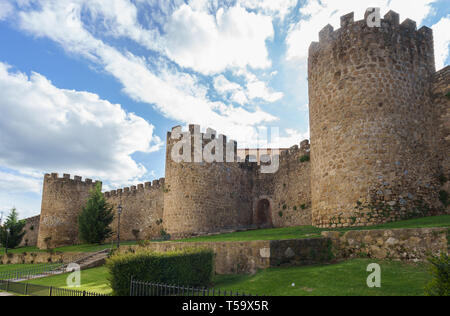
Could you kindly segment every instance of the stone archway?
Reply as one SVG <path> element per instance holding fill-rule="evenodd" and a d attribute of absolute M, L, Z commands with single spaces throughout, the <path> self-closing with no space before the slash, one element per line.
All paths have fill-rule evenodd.
<path fill-rule="evenodd" d="M 256 210 L 255 223 L 258 228 L 272 228 L 273 226 L 271 211 L 271 204 L 269 200 L 267 199 L 260 199 L 257 203 Z"/>

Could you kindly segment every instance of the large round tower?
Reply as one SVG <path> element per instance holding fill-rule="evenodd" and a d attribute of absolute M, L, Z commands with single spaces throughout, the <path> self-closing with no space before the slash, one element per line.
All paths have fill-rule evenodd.
<path fill-rule="evenodd" d="M 81 177 L 76 176 L 72 180 L 68 174 L 64 174 L 63 178 L 59 178 L 57 173 L 45 175 L 44 179 L 41 212 L 37 247 L 41 249 L 45 249 L 76 244 L 78 240 L 78 217 L 88 198 L 90 191 L 94 188 L 97 183 L 102 184 L 99 182 L 94 182 L 88 178 L 83 182 Z"/>
<path fill-rule="evenodd" d="M 369 27 L 366 20 L 355 22 L 353 13 L 341 17 L 341 28 L 335 31 L 329 24 L 319 34 L 320 42 L 311 43 L 309 55 L 309 84 L 311 143 L 313 224 L 320 227 L 360 226 L 404 218 L 429 214 L 439 206 L 437 188 L 438 161 L 433 151 L 435 119 L 431 99 L 431 83 L 435 71 L 432 30 L 426 27 L 416 30 L 416 23 L 408 19 L 399 25 L 399 15 L 391 11 L 381 20 L 381 27 Z"/>

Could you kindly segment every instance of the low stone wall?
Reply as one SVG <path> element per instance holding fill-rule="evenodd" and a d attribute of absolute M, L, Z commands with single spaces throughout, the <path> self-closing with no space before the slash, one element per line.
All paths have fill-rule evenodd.
<path fill-rule="evenodd" d="M 441 251 L 448 251 L 448 244 L 447 240 L 448 228 L 424 228 L 422 229 L 402 229 L 382 230 L 350 231 L 343 234 L 336 232 L 323 232 L 322 236 L 331 239 L 333 246 L 333 252 L 337 258 L 345 258 L 366 257 L 380 259 L 396 259 L 418 261 L 423 261 L 431 254 L 437 254 Z"/>
<path fill-rule="evenodd" d="M 188 242 L 177 242 L 151 243 L 143 247 L 137 246 L 121 247 L 121 253 L 138 251 L 143 249 L 161 252 L 171 251 L 189 248 L 202 248 L 211 249 L 216 253 L 215 264 L 215 270 L 217 274 L 252 274 L 256 272 L 260 269 L 265 269 L 278 266 L 296 266 L 328 262 L 331 258 L 331 241 L 325 238 L 319 238 L 315 239 L 286 240 L 270 241 L 228 242 L 200 242 L 196 243 Z"/>
<path fill-rule="evenodd" d="M 32 253 L 10 254 L 0 256 L 0 264 L 35 264 L 52 263 L 69 262 L 76 258 L 79 258 L 87 254 L 79 253 L 58 253 L 36 252 L 30 252 Z"/>

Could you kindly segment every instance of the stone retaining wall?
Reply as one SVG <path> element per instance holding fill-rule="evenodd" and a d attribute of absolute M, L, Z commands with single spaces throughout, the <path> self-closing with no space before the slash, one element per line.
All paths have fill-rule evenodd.
<path fill-rule="evenodd" d="M 176 242 L 152 243 L 143 247 L 136 246 L 124 247 L 121 250 L 122 253 L 143 249 L 161 252 L 171 251 L 188 248 L 202 248 L 211 249 L 216 253 L 215 266 L 215 270 L 217 274 L 252 274 L 261 269 L 280 266 L 296 266 L 328 262 L 331 258 L 331 242 L 325 238 L 317 238 L 315 239 L 285 240 L 271 241 L 229 242 Z"/>
<path fill-rule="evenodd" d="M 448 228 L 424 228 L 422 229 L 403 229 L 381 230 L 355 231 L 349 231 L 342 235 L 340 232 L 323 232 L 321 235 L 332 240 L 333 248 L 333 252 L 337 258 L 343 259 L 343 258 L 366 257 L 380 259 L 396 259 L 418 261 L 424 260 L 431 254 L 437 254 L 441 251 L 448 251 L 448 242 L 447 240 Z"/>
<path fill-rule="evenodd" d="M 86 255 L 86 253 L 58 253 L 36 252 L 29 252 L 31 253 L 12 254 L 4 255 L 0 256 L 0 264 L 37 264 L 52 263 L 69 262 L 75 258 L 79 258 Z"/>

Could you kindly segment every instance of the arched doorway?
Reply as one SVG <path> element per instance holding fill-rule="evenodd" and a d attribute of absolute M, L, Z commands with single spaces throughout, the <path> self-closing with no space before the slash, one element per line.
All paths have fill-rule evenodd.
<path fill-rule="evenodd" d="M 271 208 L 270 201 L 267 199 L 262 199 L 258 201 L 256 211 L 256 224 L 258 228 L 269 228 L 273 227 L 271 212 Z"/>

